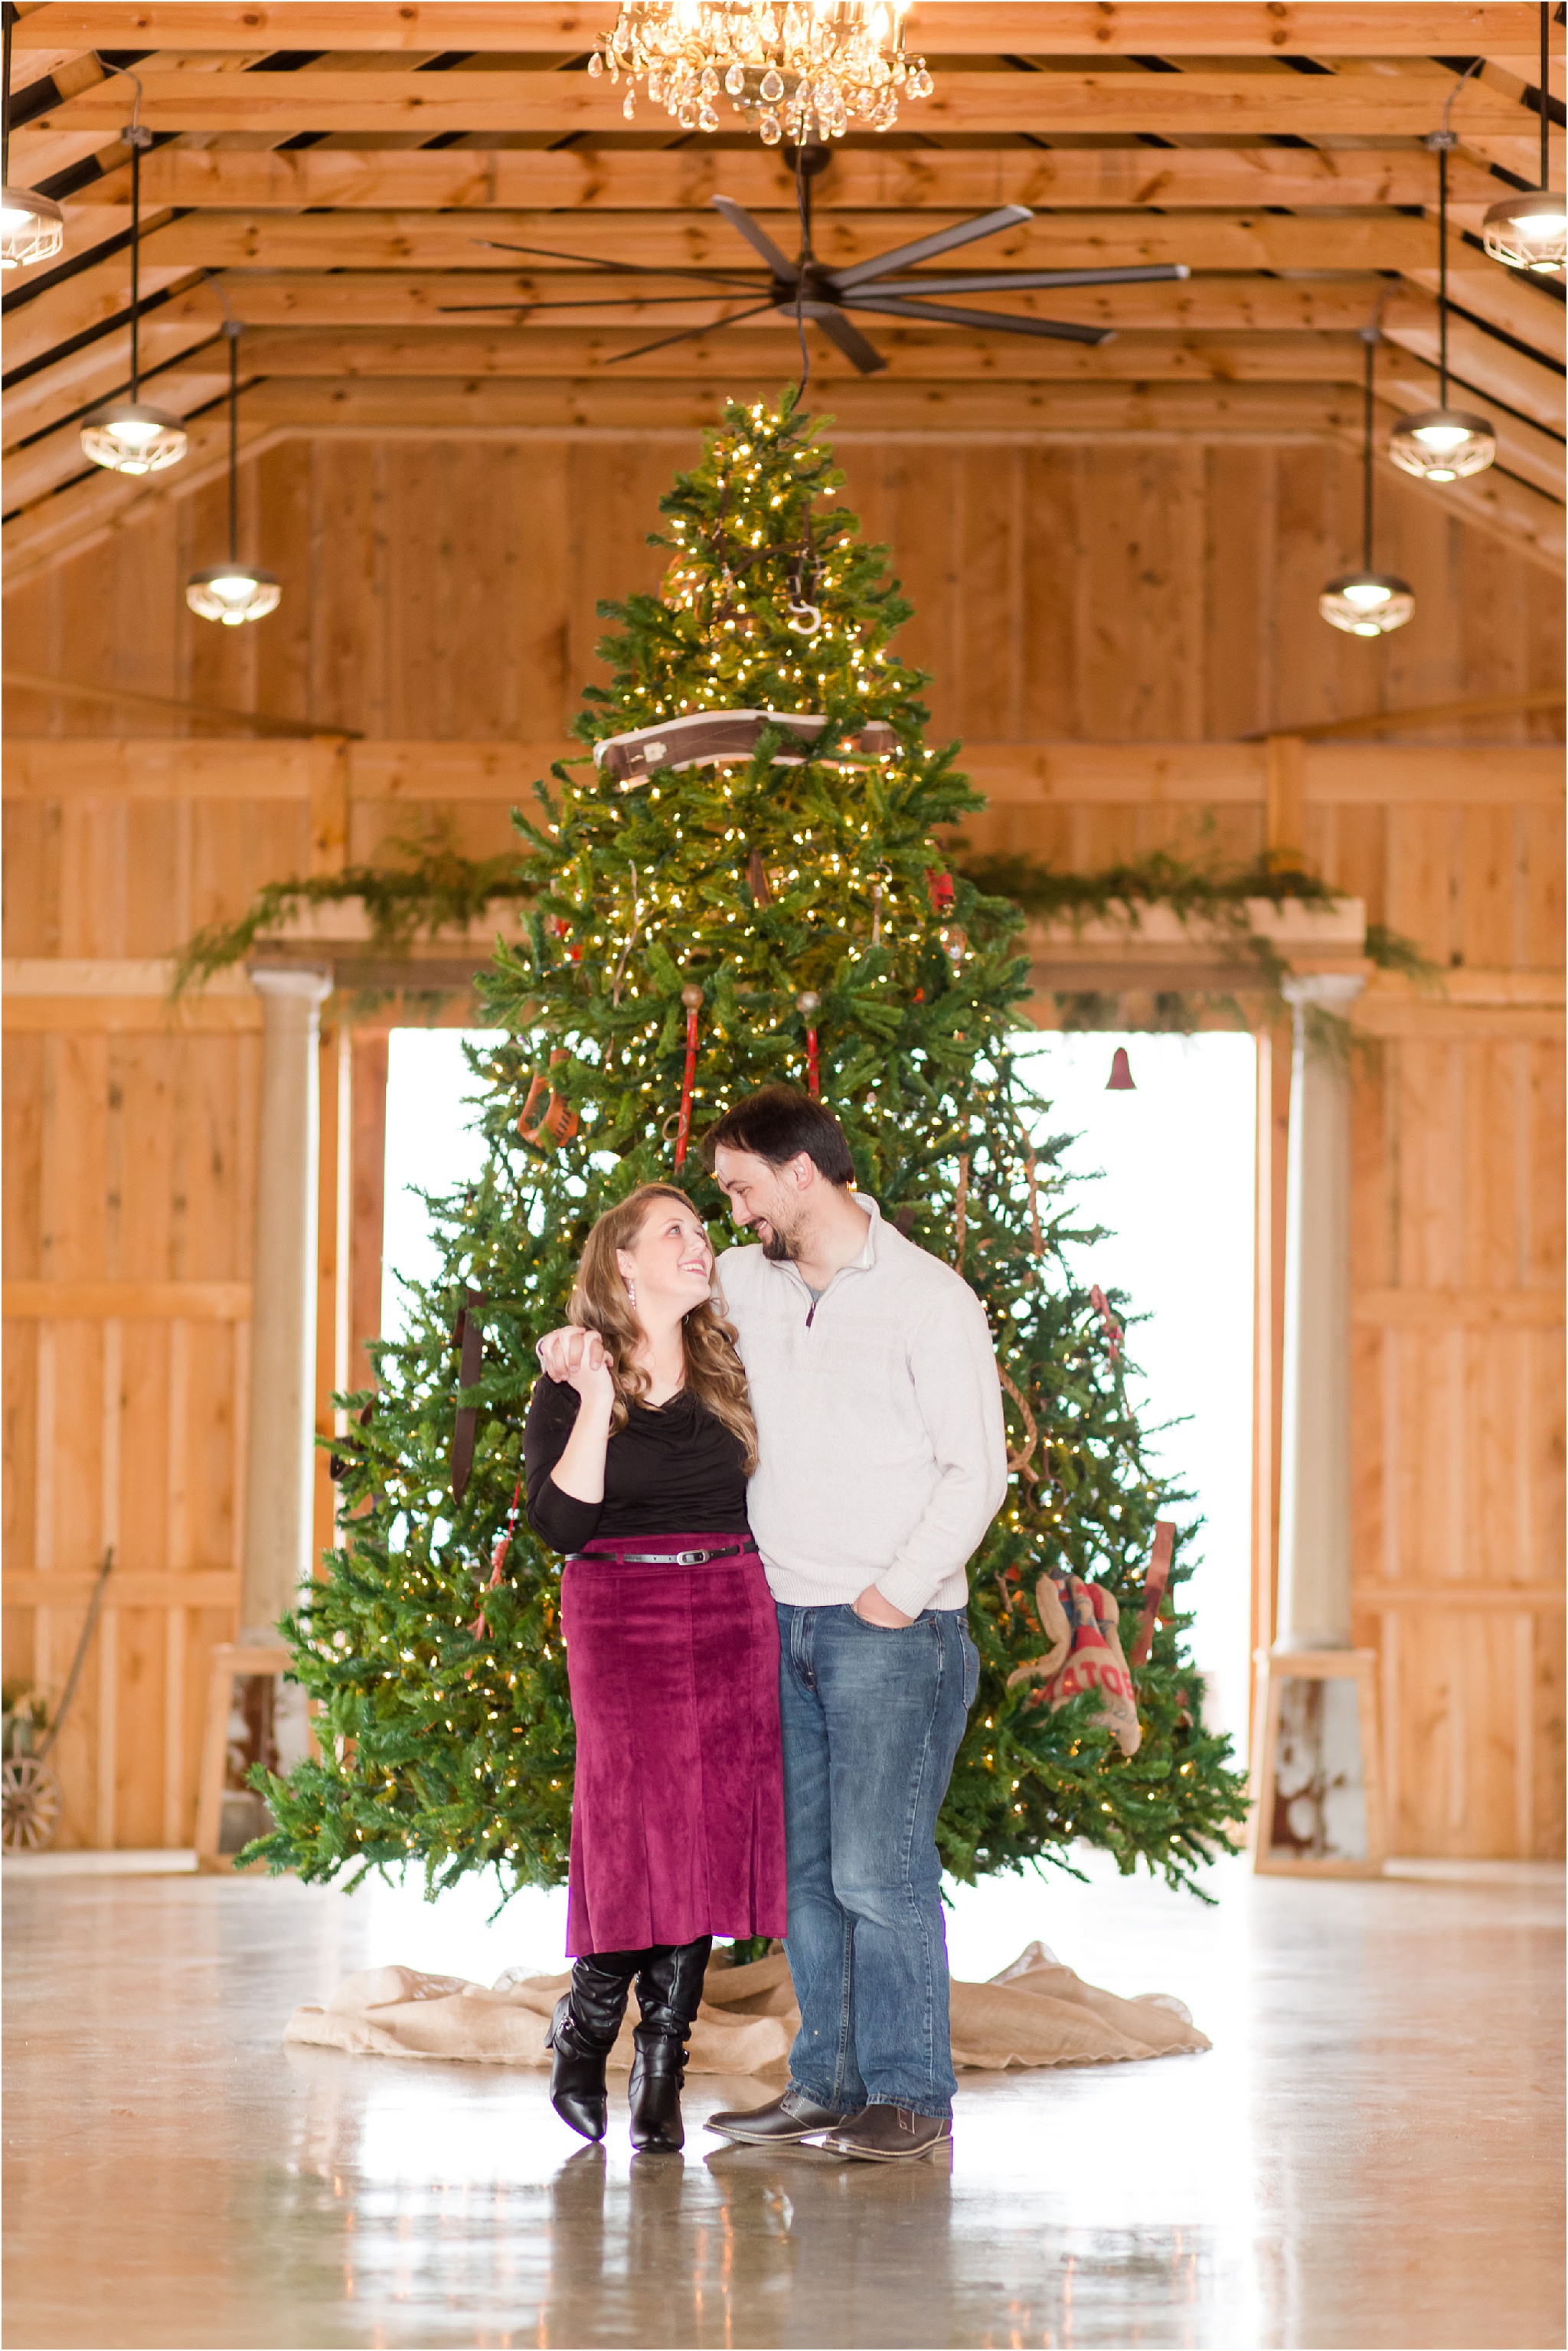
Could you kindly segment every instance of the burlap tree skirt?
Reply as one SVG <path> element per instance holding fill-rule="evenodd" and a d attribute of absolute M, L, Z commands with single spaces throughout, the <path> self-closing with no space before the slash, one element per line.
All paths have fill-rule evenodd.
<path fill-rule="evenodd" d="M 955 2065 L 985 2070 L 1102 2064 L 1206 2051 L 1210 2045 L 1178 1999 L 1155 1992 L 1124 2000 L 1086 1983 L 1036 1941 L 1003 1973 L 986 1982 L 954 1981 L 950 2004 Z M 555 2003 L 570 1981 L 568 1973 L 529 1976 L 509 1970 L 491 1987 L 390 1964 L 349 1977 L 324 2007 L 305 2004 L 293 2011 L 284 2038 L 352 2052 L 546 2068 L 550 2061 L 544 2036 Z M 691 2045 L 689 2070 L 698 2074 L 747 2074 L 783 2072 L 799 2022 L 786 1959 L 779 1954 L 737 1968 L 718 1958 L 710 1965 Z M 611 2063 L 629 2067 L 633 2051 L 630 2017 Z"/>

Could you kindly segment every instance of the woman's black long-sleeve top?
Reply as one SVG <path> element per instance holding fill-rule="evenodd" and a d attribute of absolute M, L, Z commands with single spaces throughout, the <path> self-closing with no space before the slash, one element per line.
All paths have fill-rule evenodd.
<path fill-rule="evenodd" d="M 532 1395 L 524 1433 L 528 1522 L 545 1542 L 562 1553 L 580 1550 L 593 1537 L 748 1531 L 745 1457 L 739 1440 L 683 1389 L 657 1409 L 632 1403 L 626 1426 L 608 1439 L 602 1503 L 584 1502 L 560 1492 L 550 1475 L 567 1445 L 581 1403 L 575 1389 L 541 1374 Z"/>

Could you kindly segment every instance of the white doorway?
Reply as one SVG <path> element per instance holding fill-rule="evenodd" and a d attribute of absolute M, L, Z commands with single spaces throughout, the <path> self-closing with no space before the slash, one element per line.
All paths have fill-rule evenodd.
<path fill-rule="evenodd" d="M 1201 1561 L 1186 1590 L 1196 1663 L 1207 1677 L 1209 1721 L 1232 1735 L 1239 1757 L 1246 1758 L 1249 1682 L 1257 1042 L 1249 1034 L 1219 1031 L 1184 1036 L 1035 1031 L 1014 1040 L 1032 1087 L 1052 1104 L 1040 1131 L 1075 1135 L 1061 1164 L 1083 1178 L 1082 1221 L 1108 1228 L 1104 1238 L 1072 1253 L 1083 1281 L 1128 1292 L 1127 1353 L 1138 1369 L 1129 1386 L 1156 1468 L 1193 1495 L 1170 1513 L 1180 1522 L 1205 1521 L 1189 1554 Z M 1125 1049 L 1134 1091 L 1107 1090 L 1115 1049 Z"/>

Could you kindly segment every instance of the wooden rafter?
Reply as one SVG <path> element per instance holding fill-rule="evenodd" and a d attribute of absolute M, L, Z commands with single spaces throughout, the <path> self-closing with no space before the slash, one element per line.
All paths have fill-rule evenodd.
<path fill-rule="evenodd" d="M 613 17 L 608 5 L 528 5 L 527 0 L 299 0 L 299 5 L 210 5 L 210 0 L 112 0 L 84 5 L 49 0 L 23 17 L 15 37 L 19 47 L 244 50 L 280 47 L 394 53 L 433 47 L 447 51 L 553 52 L 588 46 Z M 1248 56 L 1427 54 L 1435 40 L 1432 6 L 1382 0 L 1372 9 L 1347 0 L 1306 0 L 1306 5 L 1235 5 L 1235 0 L 1210 0 L 1201 7 L 1144 0 L 1138 5 L 1032 5 L 1032 0 L 975 6 L 972 0 L 915 0 L 908 23 L 909 46 L 935 54 Z M 1443 0 L 1443 44 L 1457 52 L 1533 57 L 1538 34 L 1534 10 L 1516 0 L 1478 5 Z"/>
<path fill-rule="evenodd" d="M 630 144 L 617 91 L 580 70 L 612 2 L 257 0 L 47 0 L 17 21 L 16 88 L 32 92 L 13 140 L 13 175 L 71 170 L 64 266 L 7 287 L 6 539 L 14 567 L 54 560 L 165 491 L 83 475 L 76 419 L 127 380 L 127 86 L 95 53 L 133 52 L 158 146 L 143 159 L 142 362 L 158 400 L 197 421 L 179 496 L 206 468 L 225 300 L 246 323 L 246 433 L 671 429 L 706 418 L 732 386 L 770 391 L 797 366 L 793 338 L 777 316 L 719 335 L 726 308 L 684 280 L 648 278 L 639 308 L 603 312 L 604 280 L 582 266 L 498 252 L 486 238 L 662 269 L 749 262 L 710 204 L 719 191 L 767 214 L 788 243 L 795 191 L 786 161 L 742 134 L 687 143 L 644 101 Z M 997 203 L 1027 203 L 1036 218 L 985 246 L 988 270 L 1185 263 L 1183 284 L 997 294 L 996 308 L 1106 326 L 1116 339 L 1098 350 L 970 330 L 873 326 L 889 372 L 861 382 L 819 341 L 813 362 L 848 430 L 1197 434 L 1354 438 L 1359 327 L 1380 314 L 1379 413 L 1391 418 L 1436 397 L 1436 159 L 1419 144 L 1455 90 L 1455 57 L 1481 58 L 1452 106 L 1449 367 L 1456 396 L 1485 407 L 1500 435 L 1498 474 L 1440 495 L 1548 560 L 1561 538 L 1564 305 L 1484 259 L 1472 236 L 1505 172 L 1533 174 L 1537 11 L 1525 5 L 1360 5 L 915 0 L 908 38 L 938 64 L 936 98 L 908 104 L 894 141 L 844 145 L 814 187 L 819 254 L 841 266 Z M 556 306 L 529 319 L 454 314 L 454 301 Z M 623 359 L 635 342 L 679 327 L 697 331 L 668 354 Z"/>

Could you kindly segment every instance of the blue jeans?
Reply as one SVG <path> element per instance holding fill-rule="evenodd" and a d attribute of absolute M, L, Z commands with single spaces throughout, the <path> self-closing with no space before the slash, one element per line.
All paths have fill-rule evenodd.
<path fill-rule="evenodd" d="M 787 1950 L 802 2022 L 790 2056 L 790 2084 L 819 2105 L 851 2114 L 868 2103 L 889 2103 L 928 2116 L 947 2117 L 956 2086 L 951 2060 L 947 1961 L 935 1827 L 978 1681 L 978 1659 L 962 1611 L 927 1610 L 904 1629 L 871 1625 L 848 1604 L 806 1608 L 779 1604 L 780 1690 L 789 1888 Z"/>

